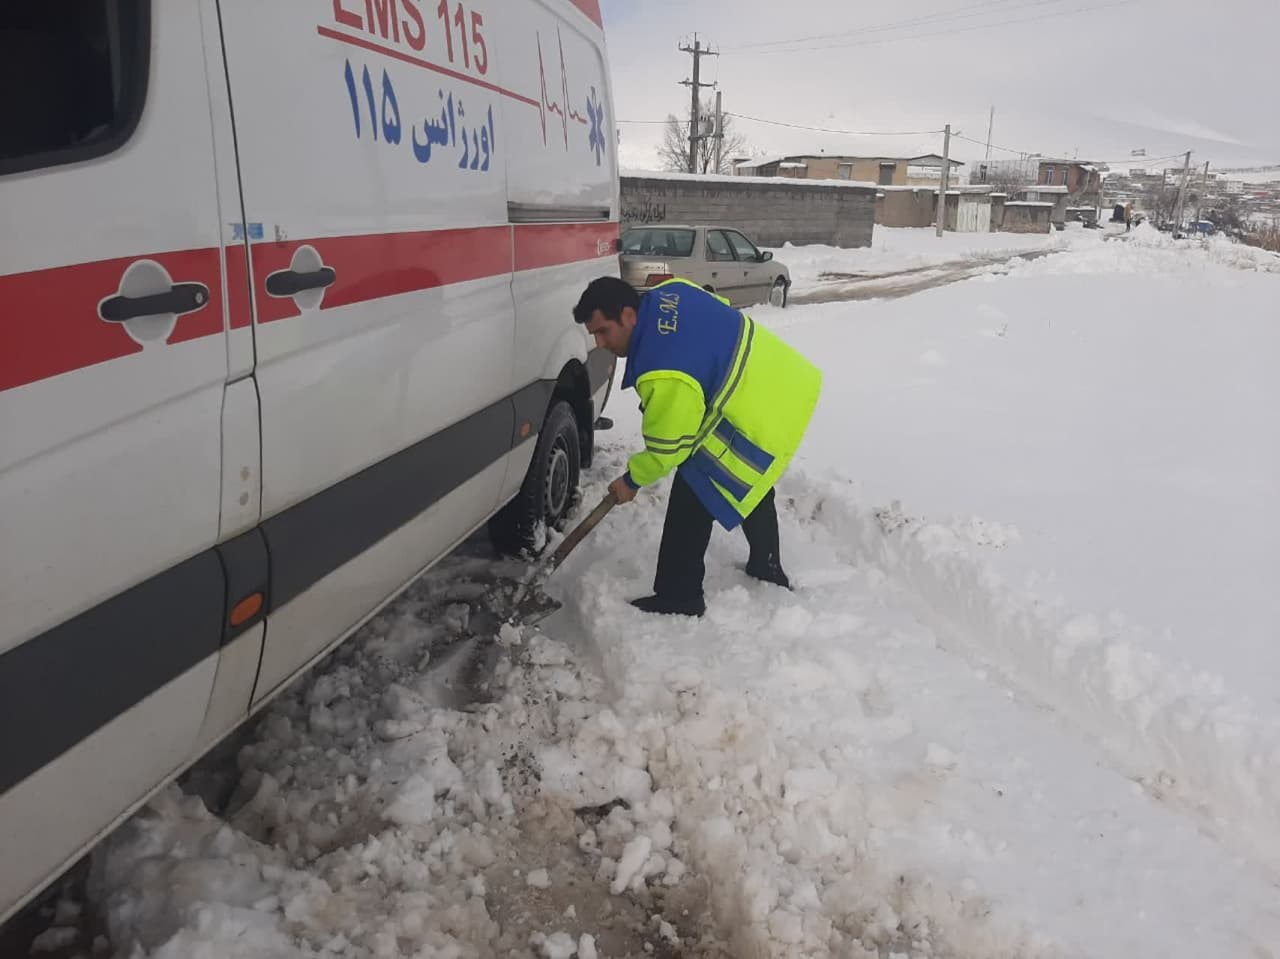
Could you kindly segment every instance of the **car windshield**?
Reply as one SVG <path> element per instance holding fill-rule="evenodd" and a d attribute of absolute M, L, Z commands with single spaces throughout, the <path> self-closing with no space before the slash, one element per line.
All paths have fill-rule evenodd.
<path fill-rule="evenodd" d="M 643 228 L 628 230 L 621 236 L 622 254 L 636 254 L 669 257 L 688 257 L 692 253 L 695 235 L 692 229 Z"/>

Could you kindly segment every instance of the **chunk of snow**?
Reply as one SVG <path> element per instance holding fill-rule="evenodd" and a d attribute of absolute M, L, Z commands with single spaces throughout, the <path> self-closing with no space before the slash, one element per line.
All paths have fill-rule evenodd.
<path fill-rule="evenodd" d="M 531 887 L 541 889 L 546 889 L 551 887 L 551 881 L 547 869 L 543 868 L 539 868 L 531 871 L 526 875 L 525 880 L 526 884 Z"/>
<path fill-rule="evenodd" d="M 611 894 L 618 895 L 623 892 L 642 868 L 648 859 L 651 851 L 652 843 L 648 835 L 640 835 L 630 840 L 625 847 L 619 861 L 615 875 L 610 887 Z"/>

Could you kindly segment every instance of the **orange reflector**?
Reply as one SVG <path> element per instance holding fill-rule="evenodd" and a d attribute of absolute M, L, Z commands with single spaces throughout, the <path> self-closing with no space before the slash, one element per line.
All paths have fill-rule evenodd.
<path fill-rule="evenodd" d="M 521 423 L 519 434 L 521 438 L 526 438 L 530 435 L 532 427 L 530 422 Z"/>
<path fill-rule="evenodd" d="M 659 274 L 647 274 L 644 286 L 651 287 L 670 280 L 674 278 L 672 274 L 667 273 Z"/>
<path fill-rule="evenodd" d="M 256 616 L 263 609 L 264 597 L 261 592 L 255 592 L 242 600 L 234 606 L 230 614 L 229 621 L 231 626 L 239 626 Z"/>

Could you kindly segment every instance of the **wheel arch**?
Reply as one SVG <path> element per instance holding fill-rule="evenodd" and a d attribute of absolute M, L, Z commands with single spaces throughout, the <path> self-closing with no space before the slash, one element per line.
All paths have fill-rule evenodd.
<path fill-rule="evenodd" d="M 585 364 L 575 358 L 564 363 L 557 376 L 548 405 L 547 413 L 558 400 L 568 403 L 573 411 L 578 429 L 581 464 L 584 468 L 590 466 L 594 449 L 594 418 L 589 376 Z"/>

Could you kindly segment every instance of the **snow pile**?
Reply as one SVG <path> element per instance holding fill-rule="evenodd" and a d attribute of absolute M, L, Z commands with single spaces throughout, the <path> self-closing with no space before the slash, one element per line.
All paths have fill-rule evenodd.
<path fill-rule="evenodd" d="M 461 694 L 477 648 L 461 631 L 465 606 L 421 601 L 405 598 L 377 619 L 313 678 L 276 702 L 252 741 L 239 750 L 240 782 L 226 820 L 210 814 L 200 799 L 171 786 L 114 836 L 96 859 L 90 888 L 119 957 L 254 959 L 294 957 L 477 957 L 519 955 L 590 959 L 602 947 L 619 956 L 670 938 L 698 943 L 700 907 L 681 890 L 648 891 L 645 880 L 654 870 L 647 852 L 637 864 L 628 829 L 594 809 L 576 810 L 565 791 L 542 789 L 537 754 L 546 743 L 592 735 L 600 728 L 599 683 L 574 665 L 564 647 L 537 634 L 518 639 L 515 658 L 500 659 L 492 682 L 494 699 L 459 709 L 440 705 L 442 684 Z M 632 747 L 579 769 L 580 776 L 605 785 L 593 798 L 645 804 L 667 888 L 679 882 L 684 868 L 670 852 L 671 828 L 662 830 L 641 749 Z M 625 901 L 606 894 L 609 882 L 626 887 Z M 662 917 L 669 906 L 684 932 Z M 580 788 L 571 798 L 590 803 Z"/>

